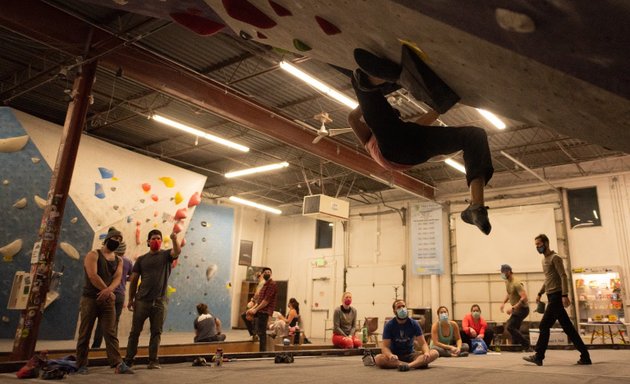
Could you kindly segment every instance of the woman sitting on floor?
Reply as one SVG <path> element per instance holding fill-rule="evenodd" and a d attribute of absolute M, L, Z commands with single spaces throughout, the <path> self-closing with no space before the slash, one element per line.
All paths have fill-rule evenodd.
<path fill-rule="evenodd" d="M 351 307 L 352 299 L 352 294 L 349 292 L 345 292 L 342 297 L 342 305 L 335 309 L 333 317 L 333 335 L 332 340 L 335 347 L 347 349 L 350 348 L 360 348 L 362 344 L 361 340 L 355 336 L 356 329 L 357 313 L 355 308 Z"/>
<path fill-rule="evenodd" d="M 465 315 L 462 321 L 462 328 L 460 333 L 463 343 L 467 344 L 472 351 L 472 340 L 476 339 L 485 341 L 486 347 L 490 346 L 494 336 L 494 331 L 490 328 L 485 320 L 481 315 L 481 310 L 479 305 L 475 304 L 471 306 L 471 312 Z"/>
<path fill-rule="evenodd" d="M 462 344 L 459 328 L 456 322 L 449 320 L 449 312 L 447 308 L 443 306 L 440 306 L 437 311 L 439 320 L 432 325 L 431 336 L 431 349 L 434 349 L 438 351 L 440 357 L 463 357 L 468 356 L 469 346 L 466 344 Z"/>

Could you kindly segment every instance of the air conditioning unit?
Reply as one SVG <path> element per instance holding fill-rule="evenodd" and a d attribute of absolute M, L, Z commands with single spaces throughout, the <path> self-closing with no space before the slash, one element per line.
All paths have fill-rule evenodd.
<path fill-rule="evenodd" d="M 349 202 L 325 195 L 319 194 L 317 195 L 304 196 L 303 205 L 303 216 L 308 216 L 327 221 L 342 220 L 348 220 L 349 216 Z"/>

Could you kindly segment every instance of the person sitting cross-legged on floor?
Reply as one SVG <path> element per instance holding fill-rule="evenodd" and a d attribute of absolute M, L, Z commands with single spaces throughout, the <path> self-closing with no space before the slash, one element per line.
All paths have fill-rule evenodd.
<path fill-rule="evenodd" d="M 427 368 L 429 364 L 434 361 L 439 357 L 438 352 L 434 350 L 430 350 L 422 333 L 422 329 L 416 320 L 409 318 L 405 301 L 401 300 L 395 300 L 392 306 L 395 317 L 386 323 L 384 327 L 381 351 L 375 358 L 375 364 L 381 368 L 397 368 L 401 371 L 407 371 L 412 368 Z M 418 346 L 421 350 L 415 350 L 414 344 Z"/>
<path fill-rule="evenodd" d="M 208 307 L 205 303 L 200 303 L 196 306 L 199 316 L 194 321 L 194 325 L 195 333 L 194 342 L 208 342 L 223 341 L 226 339 L 226 335 L 221 332 L 221 321 L 216 317 L 209 313 Z"/>
<path fill-rule="evenodd" d="M 468 356 L 469 350 L 468 344 L 462 344 L 459 328 L 456 322 L 449 319 L 449 312 L 447 308 L 443 306 L 440 306 L 437 311 L 439 320 L 432 325 L 431 342 L 431 349 L 435 350 L 439 353 L 440 357 L 463 357 Z"/>
<path fill-rule="evenodd" d="M 356 330 L 357 310 L 353 307 L 351 307 L 352 299 L 352 294 L 349 292 L 344 292 L 342 299 L 342 305 L 336 308 L 333 315 L 333 335 L 332 340 L 335 347 L 347 349 L 352 348 L 359 348 L 362 346 L 362 342 L 355 334 Z"/>
<path fill-rule="evenodd" d="M 494 331 L 490 328 L 485 320 L 481 315 L 481 307 L 477 304 L 473 304 L 471 307 L 471 312 L 465 315 L 462 321 L 462 327 L 460 334 L 463 344 L 467 344 L 472 352 L 472 340 L 483 340 L 488 347 L 491 343 L 494 337 Z"/>

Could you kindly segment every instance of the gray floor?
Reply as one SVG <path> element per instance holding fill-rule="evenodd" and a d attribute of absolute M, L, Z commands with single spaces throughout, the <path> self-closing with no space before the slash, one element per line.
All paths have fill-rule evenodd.
<path fill-rule="evenodd" d="M 135 375 L 114 376 L 113 370 L 103 367 L 90 368 L 89 375 L 77 375 L 66 377 L 65 382 L 104 384 L 114 380 L 118 383 L 145 383 L 149 384 L 172 383 L 182 384 L 207 382 L 224 383 L 266 382 L 315 383 L 330 383 L 357 384 L 420 380 L 435 384 L 452 383 L 497 383 L 520 384 L 531 383 L 558 384 L 570 384 L 630 383 L 630 350 L 592 350 L 593 366 L 575 366 L 579 354 L 575 351 L 553 350 L 548 352 L 544 366 L 540 367 L 525 363 L 521 358 L 527 354 L 508 352 L 462 358 L 440 358 L 429 369 L 406 372 L 383 370 L 373 367 L 364 367 L 359 356 L 341 357 L 326 356 L 297 358 L 293 364 L 274 364 L 272 359 L 242 360 L 226 363 L 221 367 L 193 367 L 188 363 L 166 365 L 160 370 L 147 370 L 145 366 L 137 366 Z M 12 374 L 0 374 L 0 382 L 19 380 Z"/>

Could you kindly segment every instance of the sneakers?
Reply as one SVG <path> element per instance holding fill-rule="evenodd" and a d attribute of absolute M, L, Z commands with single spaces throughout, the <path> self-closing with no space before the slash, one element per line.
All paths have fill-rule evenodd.
<path fill-rule="evenodd" d="M 543 360 L 538 359 L 535 354 L 533 355 L 523 357 L 523 361 L 524 360 L 528 362 L 536 364 L 538 366 L 542 366 L 543 364 Z"/>
<path fill-rule="evenodd" d="M 469 356 L 469 352 L 465 351 L 463 351 L 457 356 L 462 357 L 467 357 Z"/>
<path fill-rule="evenodd" d="M 408 364 L 407 363 L 401 362 L 398 367 L 398 370 L 402 372 L 405 372 L 410 370 L 410 368 Z"/>
<path fill-rule="evenodd" d="M 161 369 L 161 367 L 159 363 L 155 361 L 150 361 L 147 367 L 147 369 Z"/>
<path fill-rule="evenodd" d="M 384 58 L 379 57 L 366 50 L 360 48 L 354 49 L 354 57 L 357 64 L 365 73 L 392 83 L 396 83 L 399 79 L 402 70 L 401 66 L 394 62 Z"/>
<path fill-rule="evenodd" d="M 592 362 L 590 358 L 591 357 L 587 358 L 581 357 L 577 362 L 578 365 L 591 365 L 592 363 Z"/>
<path fill-rule="evenodd" d="M 488 218 L 487 207 L 480 205 L 475 206 L 474 207 L 472 203 L 467 209 L 461 212 L 461 217 L 464 222 L 477 226 L 484 234 L 488 235 L 491 231 L 491 225 Z"/>
<path fill-rule="evenodd" d="M 132 374 L 136 373 L 124 362 L 122 362 L 116 366 L 115 373 L 118 374 Z"/>

